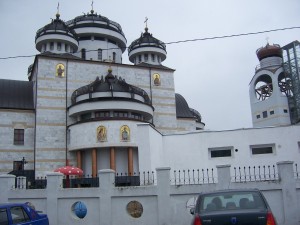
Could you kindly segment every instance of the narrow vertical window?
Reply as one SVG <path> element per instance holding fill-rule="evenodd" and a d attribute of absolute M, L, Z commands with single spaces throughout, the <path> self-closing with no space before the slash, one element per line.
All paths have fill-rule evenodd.
<path fill-rule="evenodd" d="M 66 43 L 65 45 L 65 52 L 68 52 L 69 51 L 69 47 Z"/>
<path fill-rule="evenodd" d="M 146 62 L 148 61 L 148 54 L 144 54 L 145 63 Z"/>
<path fill-rule="evenodd" d="M 81 49 L 81 57 L 82 59 L 86 59 L 86 49 Z"/>
<path fill-rule="evenodd" d="M 113 62 L 117 61 L 116 60 L 116 54 L 117 53 L 113 52 Z"/>
<path fill-rule="evenodd" d="M 142 60 L 141 59 L 141 55 L 139 55 L 138 58 L 139 64 Z"/>
<path fill-rule="evenodd" d="M 60 51 L 61 51 L 61 43 L 59 41 L 57 44 L 57 50 Z"/>
<path fill-rule="evenodd" d="M 24 145 L 24 129 L 14 129 L 14 145 Z"/>
<path fill-rule="evenodd" d="M 98 60 L 102 61 L 102 49 L 98 49 Z"/>
<path fill-rule="evenodd" d="M 155 60 L 155 55 L 153 54 L 151 54 L 151 58 L 154 63 Z"/>
<path fill-rule="evenodd" d="M 54 42 L 50 42 L 50 50 L 54 50 Z"/>

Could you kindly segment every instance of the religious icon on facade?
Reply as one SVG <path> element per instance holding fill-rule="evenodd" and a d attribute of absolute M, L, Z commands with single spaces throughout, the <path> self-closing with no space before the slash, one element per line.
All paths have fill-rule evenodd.
<path fill-rule="evenodd" d="M 99 126 L 97 129 L 97 140 L 98 142 L 102 142 L 107 141 L 107 132 L 106 127 L 102 126 Z"/>
<path fill-rule="evenodd" d="M 161 83 L 160 76 L 158 73 L 154 73 L 156 74 L 153 74 L 154 85 L 159 86 L 160 86 Z"/>
<path fill-rule="evenodd" d="M 130 130 L 128 126 L 127 125 L 123 125 L 125 126 L 122 126 L 120 130 L 121 140 L 124 141 L 129 141 L 130 139 Z"/>
<path fill-rule="evenodd" d="M 64 77 L 65 75 L 65 66 L 64 65 L 60 63 L 61 64 L 57 64 L 56 67 L 56 76 L 60 77 Z"/>

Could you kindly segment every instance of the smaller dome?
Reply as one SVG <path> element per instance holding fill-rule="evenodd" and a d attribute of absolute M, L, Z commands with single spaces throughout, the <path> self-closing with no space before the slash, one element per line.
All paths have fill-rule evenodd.
<path fill-rule="evenodd" d="M 148 28 L 146 26 L 145 31 L 145 32 L 141 34 L 140 38 L 139 38 L 132 42 L 128 49 L 129 60 L 132 62 L 136 63 L 135 61 L 135 57 L 140 56 L 143 54 L 150 54 L 155 55 L 157 56 L 154 56 L 159 58 L 158 62 L 155 64 L 159 64 L 166 59 L 167 52 L 166 51 L 166 47 L 165 43 L 161 41 L 154 37 L 153 36 L 153 35 L 148 32 Z M 147 59 L 142 60 L 138 59 L 139 63 L 143 62 L 143 61 L 148 63 L 151 61 L 155 62 L 155 60 L 148 60 L 148 56 Z"/>
<path fill-rule="evenodd" d="M 56 19 L 53 19 L 52 22 L 45 26 L 39 29 L 36 34 L 35 41 L 36 45 L 36 49 L 41 52 L 49 51 L 49 49 L 43 49 L 43 45 L 45 46 L 49 43 L 54 43 L 54 42 L 67 44 L 69 47 L 62 51 L 60 46 L 56 48 L 58 49 L 54 50 L 54 46 L 50 48 L 50 52 L 62 53 L 65 52 L 72 52 L 77 51 L 78 47 L 78 37 L 75 31 L 67 26 L 60 18 L 60 14 L 56 14 Z"/>
<path fill-rule="evenodd" d="M 270 45 L 269 43 L 264 47 L 259 48 L 256 52 L 258 59 L 261 60 L 265 58 L 272 57 L 281 57 L 282 59 L 282 50 L 280 46 L 281 45 L 276 44 Z"/>
<path fill-rule="evenodd" d="M 74 30 L 69 28 L 60 18 L 60 14 L 56 14 L 56 19 L 52 20 L 53 21 L 37 31 L 35 39 L 36 40 L 40 37 L 44 35 L 51 34 L 62 33 L 71 37 L 77 40 L 78 40 L 77 34 L 76 34 Z"/>
<path fill-rule="evenodd" d="M 141 34 L 141 37 L 132 42 L 130 46 L 128 48 L 128 52 L 130 52 L 135 49 L 141 47 L 149 46 L 152 47 L 156 47 L 161 49 L 165 51 L 166 51 L 166 45 L 161 41 L 155 38 L 148 32 L 148 28 L 146 26 L 145 31 L 145 32 Z"/>

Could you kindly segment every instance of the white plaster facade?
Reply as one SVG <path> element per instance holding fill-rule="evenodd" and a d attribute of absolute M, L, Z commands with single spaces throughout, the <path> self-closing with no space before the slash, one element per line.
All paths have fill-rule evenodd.
<path fill-rule="evenodd" d="M 24 156 L 28 162 L 24 169 L 34 169 L 37 177 L 68 163 L 82 167 L 86 174 L 94 173 L 99 169 L 107 169 L 112 167 L 111 162 L 114 161 L 116 171 L 122 173 L 130 172 L 151 171 L 158 167 L 169 166 L 176 170 L 182 169 L 207 168 L 222 164 L 230 164 L 235 166 L 274 164 L 279 161 L 292 160 L 299 163 L 300 127 L 296 125 L 288 126 L 288 113 L 281 112 L 287 105 L 287 99 L 276 87 L 282 68 L 277 65 L 280 60 L 275 57 L 262 60 L 261 64 L 262 68 L 256 73 L 250 85 L 250 99 L 252 107 L 254 126 L 266 128 L 241 129 L 228 131 L 209 131 L 196 129 L 204 129 L 204 123 L 197 121 L 195 117 L 182 118 L 178 116 L 178 104 L 176 98 L 174 83 L 174 70 L 163 66 L 159 63 L 154 64 L 129 65 L 121 64 L 122 48 L 126 43 L 125 37 L 119 33 L 96 28 L 84 29 L 80 28 L 80 35 L 102 36 L 106 38 L 102 44 L 110 38 L 121 43 L 109 47 L 117 47 L 118 58 L 114 63 L 95 60 L 96 55 L 92 56 L 93 60 L 76 58 L 76 53 L 71 56 L 52 54 L 42 54 L 36 56 L 29 79 L 33 83 L 34 101 L 35 110 L 28 112 L 23 110 L 15 111 L 3 108 L 0 112 L 0 154 L 1 158 L 0 173 L 10 172 L 13 161 L 18 160 Z M 130 86 L 131 90 L 135 88 L 143 94 L 115 91 L 112 98 L 113 85 L 108 92 L 91 90 L 91 84 L 98 79 L 103 81 L 111 75 L 110 79 L 118 79 Z M 262 75 L 272 76 L 274 90 L 270 98 L 259 102 L 255 95 L 254 89 L 256 78 Z M 26 129 L 24 146 L 16 146 L 12 143 L 14 126 L 22 126 Z M 276 114 L 267 118 L 276 127 L 265 127 L 270 123 L 266 120 L 256 121 L 256 116 L 264 110 L 273 110 Z M 140 49 L 134 50 L 133 54 L 155 52 L 157 57 L 162 50 L 159 48 L 154 51 L 155 45 L 151 46 L 151 50 L 143 45 Z M 106 128 L 106 140 L 100 142 L 97 138 L 97 129 L 101 126 Z M 91 39 L 79 42 L 79 47 L 94 48 L 96 41 Z M 135 113 L 139 115 L 138 119 L 131 117 L 114 117 L 114 112 L 125 111 L 129 116 Z M 121 126 L 128 126 L 130 137 L 124 141 L 121 136 Z M 76 95 L 76 102 L 71 101 L 73 94 L 81 91 L 85 88 L 92 91 Z M 97 111 L 108 112 L 107 118 L 103 119 L 96 116 Z M 57 75 L 57 65 L 63 65 L 64 69 L 62 76 Z M 155 83 L 154 74 L 160 74 L 160 83 Z M 252 147 L 260 147 L 262 152 L 253 153 Z M 213 151 L 225 151 L 225 155 L 214 155 Z M 85 114 L 90 114 L 89 119 L 84 118 Z M 145 96 L 149 96 L 149 103 Z M 43 38 L 44 44 L 48 41 Z M 273 70 L 270 70 L 270 62 Z"/>

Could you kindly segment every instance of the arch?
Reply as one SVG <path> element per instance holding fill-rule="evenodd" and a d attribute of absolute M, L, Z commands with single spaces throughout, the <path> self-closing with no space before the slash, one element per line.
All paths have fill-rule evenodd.
<path fill-rule="evenodd" d="M 256 96 L 258 100 L 263 101 L 267 99 L 271 96 L 273 92 L 273 88 L 272 79 L 269 75 L 265 74 L 264 74 L 260 76 L 256 79 L 256 80 L 254 84 L 255 92 Z"/>

